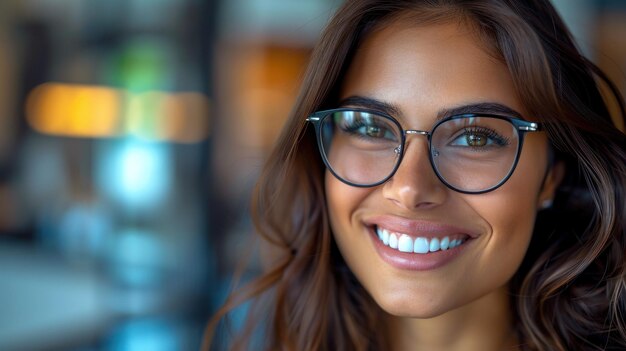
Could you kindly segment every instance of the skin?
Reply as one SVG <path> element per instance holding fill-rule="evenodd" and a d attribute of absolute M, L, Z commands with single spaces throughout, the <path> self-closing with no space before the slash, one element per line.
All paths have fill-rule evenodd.
<path fill-rule="evenodd" d="M 426 138 L 422 136 L 408 136 L 405 156 L 396 174 L 387 183 L 371 188 L 359 188 L 346 185 L 327 172 L 325 186 L 331 225 L 337 245 L 350 268 L 379 306 L 389 314 L 389 323 L 396 350 L 415 350 L 417 345 L 424 350 L 491 350 L 516 349 L 507 285 L 519 266 L 528 248 L 537 211 L 544 200 L 552 198 L 560 177 L 558 170 L 551 170 L 543 183 L 547 170 L 547 140 L 544 133 L 527 133 L 516 170 L 504 185 L 489 193 L 474 195 L 455 192 L 439 181 L 429 163 Z M 517 95 L 507 67 L 491 54 L 472 29 L 458 22 L 418 26 L 400 18 L 367 36 L 358 50 L 344 79 L 341 94 L 342 99 L 354 96 L 372 98 L 395 106 L 399 115 L 395 116 L 406 129 L 430 130 L 441 110 L 474 103 L 491 102 L 506 105 L 531 121 Z M 376 215 L 392 215 L 409 219 L 439 222 L 477 230 L 480 235 L 469 243 L 460 256 L 443 267 L 426 271 L 412 271 L 395 268 L 382 260 L 375 250 L 370 230 L 363 220 Z"/>

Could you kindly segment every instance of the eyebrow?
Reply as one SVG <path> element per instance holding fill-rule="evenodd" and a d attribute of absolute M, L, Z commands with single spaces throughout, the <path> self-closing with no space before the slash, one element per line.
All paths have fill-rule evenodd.
<path fill-rule="evenodd" d="M 482 113 L 493 114 L 503 114 L 512 117 L 524 119 L 520 113 L 512 108 L 500 103 L 492 102 L 477 102 L 453 107 L 440 109 L 437 114 L 437 120 L 457 115 Z M 399 107 L 391 103 L 364 96 L 351 96 L 339 102 L 340 107 L 353 106 L 374 110 L 380 112 L 402 119 L 402 114 Z"/>
<path fill-rule="evenodd" d="M 437 113 L 437 119 L 442 119 L 450 116 L 468 114 L 484 113 L 491 114 L 503 114 L 508 116 L 517 118 L 524 119 L 520 113 L 510 107 L 500 103 L 492 102 L 479 102 L 450 108 L 442 109 Z"/>
<path fill-rule="evenodd" d="M 339 107 L 343 107 L 352 106 L 369 109 L 384 113 L 393 116 L 397 118 L 401 118 L 401 113 L 399 108 L 394 104 L 371 98 L 362 96 L 351 96 L 339 102 Z"/>

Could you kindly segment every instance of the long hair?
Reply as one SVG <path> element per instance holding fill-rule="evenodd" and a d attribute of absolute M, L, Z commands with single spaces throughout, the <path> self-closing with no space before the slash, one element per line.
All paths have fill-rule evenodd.
<path fill-rule="evenodd" d="M 517 330 L 523 350 L 626 350 L 626 193 L 626 136 L 616 128 L 604 99 L 613 99 L 620 108 L 612 118 L 622 123 L 626 120 L 623 99 L 614 85 L 597 67 L 581 55 L 566 27 L 548 0 L 478 0 L 472 1 L 350 0 L 341 7 L 323 33 L 314 51 L 293 111 L 268 160 L 253 194 L 252 213 L 256 231 L 272 252 L 272 260 L 264 274 L 246 286 L 234 292 L 210 322 L 204 347 L 208 348 L 219 322 L 244 301 L 252 300 L 245 325 L 233 339 L 230 349 L 281 350 L 388 350 L 390 333 L 382 327 L 386 315 L 374 302 L 347 267 L 333 240 L 326 208 L 323 184 L 324 166 L 317 151 L 314 132 L 304 119 L 314 111 L 336 106 L 339 86 L 358 45 L 377 26 L 403 13 L 416 14 L 415 21 L 468 20 L 507 67 L 523 104 L 531 115 L 544 124 L 556 161 L 565 164 L 566 175 L 558 190 L 552 208 L 539 211 L 530 247 L 510 286 Z M 603 97 L 598 84 L 604 84 L 610 93 Z"/>

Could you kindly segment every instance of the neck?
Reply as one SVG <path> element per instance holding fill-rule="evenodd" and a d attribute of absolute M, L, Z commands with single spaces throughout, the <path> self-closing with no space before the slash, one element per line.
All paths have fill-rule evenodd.
<path fill-rule="evenodd" d="M 513 329 L 513 319 L 507 287 L 503 287 L 475 301 L 439 316 L 426 319 L 407 318 L 391 316 L 390 326 L 393 343 L 393 349 L 397 351 L 412 350 L 447 351 L 508 351 L 519 350 L 517 337 Z"/>

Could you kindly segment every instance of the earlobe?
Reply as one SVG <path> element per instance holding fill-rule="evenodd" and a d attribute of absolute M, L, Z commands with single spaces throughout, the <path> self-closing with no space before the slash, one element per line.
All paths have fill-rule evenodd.
<path fill-rule="evenodd" d="M 559 186 L 563 179 L 565 174 L 565 164 L 561 161 L 557 161 L 552 165 L 550 170 L 546 176 L 543 183 L 541 190 L 539 194 L 537 203 L 537 207 L 541 209 L 547 208 L 551 206 L 554 198 L 557 187 Z"/>

